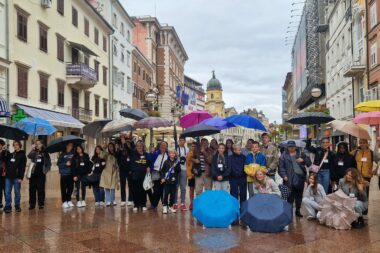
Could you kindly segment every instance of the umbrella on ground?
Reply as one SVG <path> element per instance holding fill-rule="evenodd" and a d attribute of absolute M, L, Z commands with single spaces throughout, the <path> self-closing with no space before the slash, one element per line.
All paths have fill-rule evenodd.
<path fill-rule="evenodd" d="M 370 140 L 371 138 L 368 132 L 368 131 L 357 125 L 351 121 L 347 121 L 335 120 L 329 123 L 328 123 L 332 128 L 351 135 L 356 137 L 360 139 L 365 139 Z"/>
<path fill-rule="evenodd" d="M 366 112 L 380 111 L 380 100 L 370 100 L 372 101 L 362 102 L 360 103 L 355 106 L 355 110 L 357 111 Z"/>
<path fill-rule="evenodd" d="M 205 120 L 213 117 L 212 115 L 205 111 L 194 111 L 185 115 L 180 118 L 180 126 L 184 128 L 188 128 L 192 126 L 196 125 Z"/>
<path fill-rule="evenodd" d="M 266 130 L 263 124 L 257 119 L 251 116 L 247 115 L 234 115 L 224 119 L 224 120 L 231 123 L 247 128 L 260 130 L 262 131 L 266 131 Z"/>
<path fill-rule="evenodd" d="M 287 142 L 290 141 L 294 141 L 296 143 L 296 147 L 305 148 L 306 146 L 306 142 L 302 140 L 296 139 L 298 140 L 292 139 L 288 140 L 286 140 L 281 142 L 280 145 L 282 147 L 287 147 Z"/>
<path fill-rule="evenodd" d="M 292 124 L 297 124 L 302 125 L 306 124 L 311 125 L 315 125 L 324 124 L 332 121 L 335 120 L 333 117 L 323 112 L 304 112 L 296 115 L 287 120 L 289 121 L 288 122 Z"/>
<path fill-rule="evenodd" d="M 95 138 L 101 137 L 102 135 L 101 131 L 108 123 L 112 121 L 113 120 L 107 119 L 103 119 L 99 120 L 95 120 L 95 121 L 88 124 L 83 128 L 83 134 L 87 136 L 89 136 Z"/>
<path fill-rule="evenodd" d="M 207 191 L 201 194 L 201 195 L 194 199 L 193 206 L 193 216 L 201 223 L 206 227 L 216 227 L 225 228 L 232 224 L 239 216 L 239 203 L 237 199 L 233 197 L 228 193 L 224 191 L 216 190 L 218 191 Z"/>
<path fill-rule="evenodd" d="M 197 137 L 209 135 L 216 134 L 220 132 L 220 130 L 215 127 L 211 126 L 198 124 L 198 125 L 193 126 L 186 129 L 181 135 L 183 137 Z"/>
<path fill-rule="evenodd" d="M 149 117 L 141 120 L 140 120 L 134 124 L 134 128 L 138 128 L 147 129 L 163 127 L 168 127 L 172 125 L 172 123 L 168 120 L 162 118 L 156 117 Z"/>
<path fill-rule="evenodd" d="M 111 136 L 116 134 L 120 132 L 126 131 L 130 131 L 134 130 L 133 125 L 136 121 L 132 119 L 124 118 L 123 119 L 115 120 L 111 121 L 105 125 L 101 132 L 106 135 Z"/>
<path fill-rule="evenodd" d="M 375 112 L 362 113 L 356 116 L 353 120 L 354 123 L 358 124 L 375 125 L 379 125 L 380 123 L 380 111 L 373 111 Z"/>
<path fill-rule="evenodd" d="M 3 138 L 13 140 L 24 140 L 28 139 L 28 134 L 21 130 L 12 126 L 2 125 L 0 125 L 0 138 Z"/>
<path fill-rule="evenodd" d="M 69 136 L 65 136 L 57 138 L 49 142 L 49 143 L 46 148 L 46 151 L 50 153 L 61 152 L 63 151 L 68 143 L 73 143 L 75 147 L 76 146 L 81 145 L 85 140 L 77 136 L 71 135 L 67 135 Z"/>
<path fill-rule="evenodd" d="M 15 127 L 27 133 L 27 134 L 35 136 L 40 135 L 50 135 L 57 131 L 57 130 L 51 123 L 46 120 L 38 118 L 34 118 L 28 117 L 30 118 L 25 118 L 21 120 L 14 124 L 14 128 Z"/>
<path fill-rule="evenodd" d="M 338 229 L 350 229 L 352 224 L 358 217 L 354 210 L 356 201 L 356 198 L 351 198 L 345 194 L 342 190 L 338 190 L 338 191 L 328 195 L 325 197 L 322 203 L 322 208 L 319 219 L 320 223 L 333 228 Z"/>
<path fill-rule="evenodd" d="M 215 118 L 210 118 L 205 120 L 200 123 L 201 125 L 205 125 L 212 126 L 219 129 L 220 130 L 228 129 L 229 128 L 236 127 L 236 125 L 232 123 L 226 121 L 221 118 L 217 117 L 213 117 Z"/>
<path fill-rule="evenodd" d="M 124 109 L 119 111 L 120 115 L 126 118 L 134 119 L 135 120 L 140 120 L 149 117 L 149 115 L 143 111 L 139 109 L 131 108 L 126 108 Z"/>
<path fill-rule="evenodd" d="M 284 228 L 292 222 L 292 205 L 290 204 L 279 196 L 274 194 L 256 194 L 243 203 L 242 208 L 241 219 L 244 223 L 248 225 L 251 230 L 257 232 L 262 232 L 275 233 L 283 231 Z"/>

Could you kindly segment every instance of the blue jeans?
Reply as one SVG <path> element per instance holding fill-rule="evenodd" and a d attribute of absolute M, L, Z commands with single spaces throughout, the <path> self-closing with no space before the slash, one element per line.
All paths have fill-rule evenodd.
<path fill-rule="evenodd" d="M 93 192 L 95 200 L 95 202 L 104 202 L 104 194 L 105 196 L 104 189 L 101 187 L 97 186 L 93 186 Z"/>
<path fill-rule="evenodd" d="M 230 181 L 230 194 L 237 199 L 240 200 L 240 204 L 247 200 L 247 184 L 246 177 L 241 177 L 243 178 L 231 178 Z"/>
<path fill-rule="evenodd" d="M 21 196 L 21 184 L 19 181 L 19 179 L 12 179 L 6 178 L 5 183 L 5 199 L 6 201 L 5 208 L 11 208 L 12 204 L 12 188 L 14 188 L 15 202 L 15 206 L 19 207 L 20 206 Z"/>
<path fill-rule="evenodd" d="M 115 202 L 115 189 L 104 189 L 105 191 L 105 195 L 106 203 L 111 203 Z"/>
<path fill-rule="evenodd" d="M 326 193 L 327 195 L 328 193 L 328 192 L 330 181 L 330 171 L 327 169 L 323 169 L 318 172 L 318 183 L 322 185 Z"/>

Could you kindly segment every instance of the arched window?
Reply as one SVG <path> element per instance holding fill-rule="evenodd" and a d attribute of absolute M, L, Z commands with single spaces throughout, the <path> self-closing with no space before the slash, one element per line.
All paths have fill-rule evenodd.
<path fill-rule="evenodd" d="M 214 94 L 211 94 L 211 99 L 214 99 Z"/>

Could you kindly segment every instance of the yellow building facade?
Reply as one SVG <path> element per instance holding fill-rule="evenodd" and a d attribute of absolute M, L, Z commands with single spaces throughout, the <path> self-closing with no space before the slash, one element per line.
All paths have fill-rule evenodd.
<path fill-rule="evenodd" d="M 207 91 L 206 89 L 207 95 L 205 105 L 205 110 L 209 112 L 211 115 L 220 117 L 224 118 L 225 116 L 225 103 L 223 100 L 223 91 L 221 83 L 216 77 L 215 75 L 215 71 L 213 71 L 212 74 L 212 78 L 208 81 L 207 86 Z"/>

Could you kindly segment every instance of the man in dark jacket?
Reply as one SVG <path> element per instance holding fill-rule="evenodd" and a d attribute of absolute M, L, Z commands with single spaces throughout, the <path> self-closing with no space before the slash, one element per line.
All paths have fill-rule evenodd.
<path fill-rule="evenodd" d="M 241 149 L 239 145 L 234 145 L 233 150 L 233 155 L 228 157 L 228 164 L 230 172 L 230 194 L 240 201 L 241 205 L 247 198 L 247 184 L 246 175 L 244 171 L 245 160 L 245 156 L 241 153 Z"/>
<path fill-rule="evenodd" d="M 9 155 L 7 159 L 6 168 L 6 178 L 5 191 L 6 203 L 4 209 L 5 213 L 10 213 L 12 209 L 11 210 L 12 202 L 12 188 L 14 188 L 15 194 L 15 208 L 17 212 L 21 211 L 20 205 L 21 197 L 21 183 L 23 179 L 25 171 L 26 163 L 26 158 L 25 151 L 21 150 L 22 146 L 20 141 L 14 141 L 13 144 L 14 152 Z"/>
<path fill-rule="evenodd" d="M 5 140 L 0 139 L 0 210 L 2 210 L 4 206 L 3 205 L 3 195 L 5 200 L 5 171 L 7 159 L 9 152 L 6 148 L 6 143 L 3 141 Z"/>
<path fill-rule="evenodd" d="M 335 156 L 335 159 L 333 168 L 331 171 L 331 180 L 332 184 L 331 186 L 333 191 L 337 190 L 337 187 L 339 183 L 339 180 L 344 177 L 346 170 L 350 168 L 356 168 L 356 162 L 354 156 L 352 156 L 349 152 L 348 148 L 348 144 L 345 142 L 339 142 L 337 146 L 337 152 Z"/>

